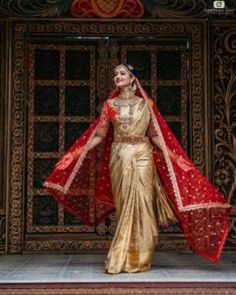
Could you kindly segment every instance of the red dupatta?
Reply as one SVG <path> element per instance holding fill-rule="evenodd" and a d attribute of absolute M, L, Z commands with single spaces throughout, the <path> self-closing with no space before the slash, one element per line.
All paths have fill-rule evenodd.
<path fill-rule="evenodd" d="M 171 202 L 178 213 L 182 229 L 187 240 L 195 251 L 202 256 L 213 262 L 218 261 L 228 233 L 228 214 L 230 210 L 230 206 L 224 198 L 210 182 L 204 177 L 187 156 L 153 102 L 148 96 L 141 86 L 138 80 L 136 80 L 138 88 L 136 94 L 146 99 L 150 110 L 152 123 L 160 140 L 162 151 L 154 149 L 153 155 L 156 167 Z M 101 157 L 96 160 L 96 148 L 90 150 L 90 145 L 98 129 L 105 124 L 111 121 L 116 113 L 105 100 L 101 114 L 77 140 L 65 154 L 64 156 L 82 147 L 82 151 L 79 156 L 76 156 L 69 166 L 62 170 L 55 166 L 51 174 L 49 175 L 44 184 L 55 199 L 65 207 L 70 212 L 89 225 L 94 225 L 99 223 L 107 216 L 115 211 L 112 194 L 109 171 L 109 159 L 112 140 L 113 142 L 113 130 L 110 123 L 101 151 Z M 174 162 L 170 158 L 167 147 L 178 156 L 182 156 L 191 165 L 192 169 L 187 172 L 182 169 Z M 110 98 L 114 98 L 118 94 L 116 90 L 111 91 Z M 98 167 L 97 171 L 94 167 Z"/>

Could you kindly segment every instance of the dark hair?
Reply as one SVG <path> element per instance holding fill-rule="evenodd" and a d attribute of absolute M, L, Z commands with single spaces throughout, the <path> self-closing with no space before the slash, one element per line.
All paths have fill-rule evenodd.
<path fill-rule="evenodd" d="M 129 72 L 131 72 L 135 77 L 136 75 L 136 71 L 133 65 L 125 63 L 122 63 L 124 64 L 120 64 L 127 68 Z"/>

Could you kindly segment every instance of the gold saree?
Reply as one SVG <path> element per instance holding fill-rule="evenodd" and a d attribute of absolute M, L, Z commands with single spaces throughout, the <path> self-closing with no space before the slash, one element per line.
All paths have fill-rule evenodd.
<path fill-rule="evenodd" d="M 110 105 L 118 111 L 112 122 L 114 129 L 114 140 L 112 147 L 109 166 L 110 172 L 113 196 L 116 208 L 116 214 L 117 228 L 110 247 L 105 264 L 105 271 L 109 273 L 130 272 L 144 271 L 150 269 L 152 257 L 157 240 L 158 232 L 158 224 L 170 219 L 177 219 L 175 214 L 167 198 L 164 190 L 158 177 L 153 159 L 153 147 L 146 134 L 153 136 L 150 120 L 150 115 L 146 100 L 136 96 L 132 103 L 127 103 L 122 106 L 117 98 L 110 101 Z"/>

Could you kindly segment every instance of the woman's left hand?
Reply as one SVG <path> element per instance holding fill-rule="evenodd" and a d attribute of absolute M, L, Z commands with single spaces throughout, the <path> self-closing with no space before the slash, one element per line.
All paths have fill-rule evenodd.
<path fill-rule="evenodd" d="M 176 161 L 177 165 L 186 172 L 190 171 L 192 169 L 192 165 L 186 160 L 181 156 L 179 156 Z"/>

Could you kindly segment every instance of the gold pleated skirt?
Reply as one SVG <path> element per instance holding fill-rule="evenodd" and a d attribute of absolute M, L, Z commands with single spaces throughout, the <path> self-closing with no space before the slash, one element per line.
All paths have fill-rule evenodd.
<path fill-rule="evenodd" d="M 157 241 L 158 231 L 158 222 L 164 222 L 168 219 L 176 219 L 175 214 L 167 198 L 157 175 L 152 153 L 153 149 L 152 145 L 148 142 L 134 144 L 130 144 L 122 142 L 113 142 L 109 166 L 114 200 L 116 208 L 116 217 L 117 227 L 107 257 L 105 264 L 105 272 L 110 273 L 147 271 L 151 266 L 152 258 Z"/>

